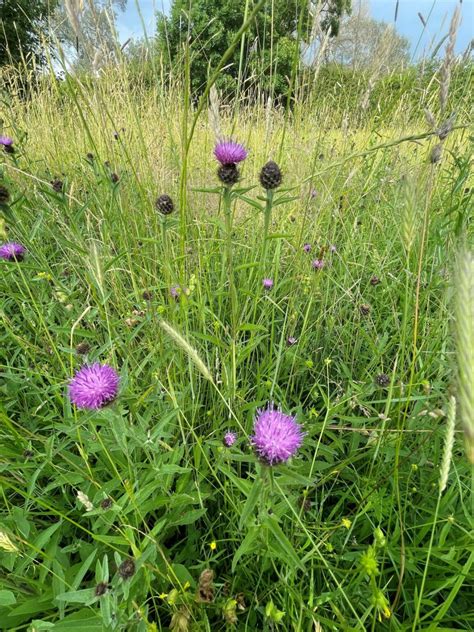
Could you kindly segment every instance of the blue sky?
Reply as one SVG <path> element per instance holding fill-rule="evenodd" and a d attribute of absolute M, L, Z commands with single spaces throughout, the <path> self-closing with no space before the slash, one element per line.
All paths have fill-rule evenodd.
<path fill-rule="evenodd" d="M 396 28 L 411 41 L 412 53 L 418 57 L 429 53 L 440 39 L 447 33 L 451 16 L 459 0 L 399 0 L 399 4 Z M 153 33 L 156 21 L 154 17 L 156 11 L 162 10 L 167 11 L 170 5 L 170 0 L 128 0 L 128 6 L 125 13 L 120 13 L 118 17 L 118 26 L 120 38 L 122 43 L 129 37 L 140 37 L 143 33 L 143 27 L 139 14 L 138 6 L 142 15 L 146 30 L 149 35 Z M 474 37 L 474 0 L 463 0 L 461 7 L 462 21 L 458 34 L 456 49 L 457 53 L 463 52 Z M 373 18 L 392 23 L 394 19 L 396 0 L 369 0 L 369 4 Z M 425 30 L 418 16 L 419 11 L 427 23 Z M 353 6 L 356 7 L 359 0 L 353 0 Z M 286 0 L 276 0 L 282 2 Z"/>

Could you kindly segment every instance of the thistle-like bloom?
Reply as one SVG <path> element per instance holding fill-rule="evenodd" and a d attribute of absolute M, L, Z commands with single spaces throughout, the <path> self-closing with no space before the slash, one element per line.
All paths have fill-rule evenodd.
<path fill-rule="evenodd" d="M 262 282 L 265 289 L 272 289 L 273 285 L 274 284 L 272 279 L 268 278 L 264 278 Z"/>
<path fill-rule="evenodd" d="M 221 141 L 217 143 L 214 149 L 214 156 L 222 165 L 235 164 L 243 161 L 247 157 L 248 153 L 244 146 L 231 140 Z"/>
<path fill-rule="evenodd" d="M 237 439 L 237 434 L 233 432 L 229 431 L 225 433 L 223 440 L 226 447 L 230 447 L 234 444 Z"/>
<path fill-rule="evenodd" d="M 303 248 L 304 252 L 308 253 L 310 252 L 312 247 L 311 244 L 307 243 L 303 245 Z"/>
<path fill-rule="evenodd" d="M 292 346 L 296 344 L 298 341 L 295 337 L 291 337 L 291 336 L 287 338 L 287 344 L 288 346 Z"/>
<path fill-rule="evenodd" d="M 12 261 L 21 261 L 26 253 L 26 248 L 22 244 L 14 242 L 8 242 L 1 245 L 0 248 L 0 258 L 5 260 Z"/>
<path fill-rule="evenodd" d="M 95 363 L 81 368 L 74 376 L 69 385 L 69 398 L 78 408 L 98 410 L 113 400 L 117 396 L 120 379 L 117 373 L 110 365 Z"/>
<path fill-rule="evenodd" d="M 6 136 L 1 135 L 3 136 L 0 136 L 0 145 L 6 146 L 10 146 L 13 145 L 14 140 L 10 137 Z"/>
<path fill-rule="evenodd" d="M 316 259 L 312 261 L 312 265 L 313 269 L 318 270 L 320 270 L 324 268 L 325 264 L 323 260 L 321 259 Z"/>
<path fill-rule="evenodd" d="M 280 409 L 275 409 L 271 404 L 266 410 L 258 411 L 254 424 L 254 435 L 250 438 L 252 444 L 259 459 L 268 465 L 272 465 L 287 462 L 290 457 L 294 456 L 301 445 L 303 440 L 304 434 L 301 427 L 293 416 L 284 414 Z"/>

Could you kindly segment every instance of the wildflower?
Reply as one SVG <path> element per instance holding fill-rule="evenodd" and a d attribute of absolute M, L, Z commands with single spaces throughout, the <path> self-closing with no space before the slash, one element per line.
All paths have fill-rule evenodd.
<path fill-rule="evenodd" d="M 251 438 L 251 442 L 255 449 L 257 455 L 265 464 L 272 465 L 288 461 L 289 458 L 295 455 L 302 443 L 304 434 L 301 427 L 293 416 L 284 414 L 280 409 L 276 409 L 270 404 L 267 409 L 258 411 L 254 424 L 254 434 Z"/>
<path fill-rule="evenodd" d="M 10 196 L 10 194 L 7 188 L 2 185 L 0 185 L 0 207 L 1 205 L 5 205 L 9 202 Z"/>
<path fill-rule="evenodd" d="M 69 395 L 71 402 L 79 408 L 90 409 L 99 409 L 117 397 L 120 378 L 116 372 L 110 365 L 95 363 L 81 368 L 74 376 L 69 385 Z"/>
<path fill-rule="evenodd" d="M 7 136 L 0 136 L 0 143 L 3 147 L 5 152 L 8 153 L 13 154 L 15 150 L 14 151 L 13 142 L 14 142 L 12 138 Z"/>
<path fill-rule="evenodd" d="M 287 338 L 287 344 L 288 346 L 292 346 L 296 344 L 297 344 L 298 340 L 294 337 L 291 337 L 291 336 Z"/>
<path fill-rule="evenodd" d="M 230 447 L 234 444 L 237 439 L 237 434 L 229 431 L 225 433 L 223 441 L 224 441 L 225 446 Z"/>
<path fill-rule="evenodd" d="M 341 526 L 342 526 L 347 529 L 351 529 L 350 528 L 352 524 L 351 520 L 347 518 L 343 518 L 341 521 Z"/>
<path fill-rule="evenodd" d="M 155 205 L 156 209 L 163 215 L 168 215 L 172 213 L 174 209 L 174 204 L 172 198 L 166 194 L 162 194 L 156 199 Z"/>
<path fill-rule="evenodd" d="M 80 490 L 77 494 L 77 498 L 79 502 L 83 505 L 87 513 L 94 509 L 94 507 L 92 503 L 86 494 L 81 491 Z"/>
<path fill-rule="evenodd" d="M 0 248 L 0 258 L 5 260 L 12 261 L 22 261 L 26 252 L 26 248 L 22 244 L 15 242 L 8 242 L 1 245 Z"/>
<path fill-rule="evenodd" d="M 380 283 L 380 279 L 375 275 L 371 277 L 370 282 L 371 285 L 374 286 L 378 285 Z"/>
<path fill-rule="evenodd" d="M 142 294 L 142 298 L 146 301 L 151 301 L 153 298 L 153 293 L 150 291 L 145 290 Z"/>
<path fill-rule="evenodd" d="M 94 154 L 93 154 L 90 152 L 89 151 L 86 155 L 86 160 L 91 163 L 93 163 L 94 159 Z"/>
<path fill-rule="evenodd" d="M 104 596 L 108 589 L 108 584 L 105 582 L 100 582 L 100 583 L 96 585 L 95 590 L 94 592 L 96 597 L 99 597 Z"/>
<path fill-rule="evenodd" d="M 118 573 L 122 579 L 130 579 L 135 573 L 136 568 L 135 566 L 135 562 L 132 558 L 128 558 L 121 563 L 118 568 Z"/>
<path fill-rule="evenodd" d="M 321 259 L 314 259 L 312 262 L 312 266 L 314 270 L 320 270 L 324 268 L 325 264 L 323 260 Z"/>
<path fill-rule="evenodd" d="M 313 188 L 312 190 L 311 188 L 310 195 L 311 199 L 313 199 L 317 197 L 317 190 Z"/>
<path fill-rule="evenodd" d="M 263 286 L 264 288 L 269 290 L 270 289 L 273 287 L 273 280 L 269 278 L 264 278 L 263 281 Z"/>
<path fill-rule="evenodd" d="M 119 182 L 119 175 L 118 177 L 117 173 L 113 172 L 110 176 L 112 183 L 114 183 L 114 184 Z"/>
<path fill-rule="evenodd" d="M 7 552 L 15 552 L 19 550 L 16 546 L 12 541 L 7 533 L 3 531 L 0 531 L 0 550 L 3 550 Z"/>
<path fill-rule="evenodd" d="M 217 548 L 217 544 L 215 540 L 213 540 L 209 545 L 209 546 L 211 550 L 211 551 L 215 551 Z"/>
<path fill-rule="evenodd" d="M 105 498 L 105 499 L 101 501 L 100 506 L 103 510 L 107 510 L 113 505 L 113 501 L 109 498 Z"/>
<path fill-rule="evenodd" d="M 307 243 L 303 245 L 303 248 L 304 252 L 308 253 L 310 252 L 312 247 L 311 244 Z"/>
<path fill-rule="evenodd" d="M 378 618 L 380 622 L 382 619 L 381 615 L 386 618 L 391 618 L 391 612 L 386 597 L 380 589 L 377 589 L 375 594 L 372 598 L 372 602 L 375 608 L 378 613 Z"/>
<path fill-rule="evenodd" d="M 244 146 L 231 140 L 221 141 L 217 143 L 214 149 L 214 157 L 223 165 L 235 164 L 243 161 L 247 157 L 248 153 Z"/>
<path fill-rule="evenodd" d="M 231 187 L 239 181 L 240 175 L 236 165 L 232 163 L 230 164 L 225 164 L 220 166 L 217 173 L 219 178 L 224 185 Z"/>
<path fill-rule="evenodd" d="M 362 304 L 361 306 L 360 304 L 360 311 L 362 316 L 366 316 L 370 314 L 371 309 L 370 305 L 366 304 Z"/>
<path fill-rule="evenodd" d="M 179 299 L 183 293 L 187 294 L 186 290 L 183 292 L 183 290 L 180 285 L 172 285 L 170 289 L 170 293 L 171 297 L 177 300 L 179 300 Z"/>
<path fill-rule="evenodd" d="M 236 612 L 237 602 L 234 598 L 228 599 L 223 608 L 223 616 L 227 624 L 231 625 L 235 625 L 237 622 L 237 616 Z"/>
<path fill-rule="evenodd" d="M 390 380 L 389 376 L 384 373 L 380 373 L 375 377 L 375 381 L 377 385 L 384 388 L 390 385 Z"/>
<path fill-rule="evenodd" d="M 337 248 L 336 245 L 332 244 L 329 249 L 332 254 L 333 252 L 333 254 L 337 252 Z"/>
<path fill-rule="evenodd" d="M 78 343 L 76 347 L 76 351 L 77 353 L 82 355 L 87 354 L 90 350 L 90 344 L 84 341 L 79 343 Z"/>
<path fill-rule="evenodd" d="M 201 574 L 199 578 L 198 587 L 196 596 L 198 601 L 202 602 L 211 603 L 214 599 L 214 585 L 213 587 L 214 572 L 210 569 L 205 569 Z"/>
<path fill-rule="evenodd" d="M 174 613 L 172 617 L 170 622 L 169 629 L 175 632 L 188 632 L 189 628 L 189 620 L 191 615 L 188 609 L 184 605 L 179 611 Z"/>
<path fill-rule="evenodd" d="M 369 576 L 375 577 L 378 573 L 378 565 L 374 548 L 371 546 L 369 546 L 366 552 L 361 555 L 360 563 L 365 573 Z"/>
<path fill-rule="evenodd" d="M 263 167 L 260 173 L 259 179 L 261 184 L 264 189 L 268 190 L 272 190 L 277 188 L 281 184 L 282 180 L 282 174 L 280 169 L 278 165 L 273 161 L 268 161 Z"/>
<path fill-rule="evenodd" d="M 54 191 L 60 193 L 58 192 L 62 192 L 63 188 L 63 183 L 60 179 L 56 178 L 51 181 L 51 185 Z"/>

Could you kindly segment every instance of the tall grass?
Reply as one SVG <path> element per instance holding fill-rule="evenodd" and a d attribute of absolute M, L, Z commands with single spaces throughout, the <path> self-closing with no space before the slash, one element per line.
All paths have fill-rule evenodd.
<path fill-rule="evenodd" d="M 429 163 L 437 131 L 426 127 L 423 107 L 438 115 L 434 90 L 416 102 L 407 90 L 389 111 L 375 89 L 365 113 L 354 107 L 344 89 L 322 95 L 304 72 L 291 83 L 297 96 L 304 81 L 312 87 L 286 107 L 263 100 L 219 103 L 210 83 L 200 105 L 192 105 L 185 79 L 189 64 L 169 85 L 137 81 L 136 70 L 124 62 L 93 78 L 43 76 L 28 99 L 13 85 L 3 95 L 3 132 L 15 139 L 16 154 L 2 154 L 1 177 L 12 198 L 4 209 L 4 241 L 21 241 L 29 251 L 23 262 L 1 262 L 2 325 L 0 355 L 2 491 L 0 533 L 0 627 L 10 630 L 221 630 L 347 630 L 470 629 L 468 578 L 472 564 L 469 504 L 469 468 L 450 412 L 449 456 L 443 456 L 446 402 L 457 372 L 452 337 L 452 269 L 460 238 L 469 237 L 472 194 L 469 170 L 472 148 L 468 125 L 471 107 L 467 86 L 447 95 L 458 116 L 437 164 Z M 306 432 L 303 448 L 290 463 L 267 472 L 253 454 L 249 440 L 256 411 L 272 401 L 296 416 Z M 88 413 L 71 407 L 65 387 L 77 368 L 94 360 L 114 365 L 122 377 L 119 397 L 103 410 Z M 235 196 L 225 200 L 212 154 L 217 118 L 222 135 L 231 135 L 250 149 Z M 266 240 L 263 192 L 257 178 L 268 159 L 278 160 L 285 177 L 275 194 Z M 155 198 L 164 192 L 175 200 L 176 213 L 164 218 L 155 211 Z M 239 436 L 232 448 L 223 447 L 223 434 L 230 429 Z M 262 287 L 263 276 L 275 281 L 270 292 Z M 326 263 L 321 271 L 311 268 L 316 257 Z M 51 188 L 54 178 L 63 181 L 62 191 Z M 438 484 L 443 463 L 443 494 Z"/>

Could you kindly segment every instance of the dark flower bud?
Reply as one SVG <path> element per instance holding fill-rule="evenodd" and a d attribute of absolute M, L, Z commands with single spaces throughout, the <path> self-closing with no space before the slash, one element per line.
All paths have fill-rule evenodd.
<path fill-rule="evenodd" d="M 94 160 L 94 155 L 90 152 L 89 151 L 86 155 L 86 159 L 90 162 L 92 163 Z"/>
<path fill-rule="evenodd" d="M 135 562 L 132 558 L 128 558 L 122 562 L 118 568 L 118 573 L 122 579 L 130 579 L 135 573 L 136 569 Z"/>
<path fill-rule="evenodd" d="M 144 291 L 142 294 L 143 299 L 147 301 L 151 301 L 153 299 L 153 295 L 152 292 L 148 291 Z"/>
<path fill-rule="evenodd" d="M 110 177 L 113 184 L 118 183 L 119 179 L 119 176 L 114 172 L 113 172 Z"/>
<path fill-rule="evenodd" d="M 217 173 L 218 177 L 225 186 L 231 187 L 239 181 L 239 172 L 237 166 L 233 162 L 228 164 L 222 164 L 218 169 Z"/>
<path fill-rule="evenodd" d="M 83 341 L 84 342 L 80 342 L 76 347 L 76 352 L 79 354 L 83 355 L 88 353 L 90 349 L 90 345 L 87 342 Z"/>
<path fill-rule="evenodd" d="M 100 583 L 96 585 L 94 593 L 95 593 L 95 596 L 99 597 L 104 596 L 108 589 L 108 584 L 105 582 L 100 582 Z"/>
<path fill-rule="evenodd" d="M 106 510 L 110 508 L 112 506 L 113 502 L 110 498 L 105 498 L 105 499 L 101 501 L 100 506 L 102 509 Z"/>
<path fill-rule="evenodd" d="M 2 185 L 0 185 L 0 205 L 5 205 L 9 202 L 10 196 L 10 194 L 7 188 Z"/>
<path fill-rule="evenodd" d="M 375 381 L 377 385 L 384 388 L 390 385 L 390 380 L 389 376 L 384 373 L 380 373 L 375 377 Z"/>
<path fill-rule="evenodd" d="M 199 601 L 209 603 L 213 601 L 214 597 L 214 589 L 213 585 L 214 573 L 211 569 L 206 569 L 201 573 L 198 584 L 197 598 Z"/>
<path fill-rule="evenodd" d="M 260 173 L 260 183 L 264 189 L 269 190 L 275 189 L 281 184 L 282 180 L 282 176 L 281 171 L 278 165 L 273 161 L 268 161 L 263 167 Z"/>
<path fill-rule="evenodd" d="M 63 183 L 60 179 L 56 178 L 51 181 L 51 185 L 54 191 L 58 192 L 58 193 L 62 191 L 63 189 Z"/>
<path fill-rule="evenodd" d="M 167 215 L 171 214 L 174 210 L 174 204 L 172 198 L 166 194 L 162 194 L 156 199 L 155 205 L 156 209 L 163 215 Z"/>
<path fill-rule="evenodd" d="M 360 307 L 360 311 L 363 316 L 366 316 L 370 314 L 371 309 L 370 305 L 366 304 L 361 304 Z"/>
<path fill-rule="evenodd" d="M 372 276 L 370 280 L 370 284 L 373 286 L 380 284 L 380 279 L 375 275 L 373 276 Z"/>

